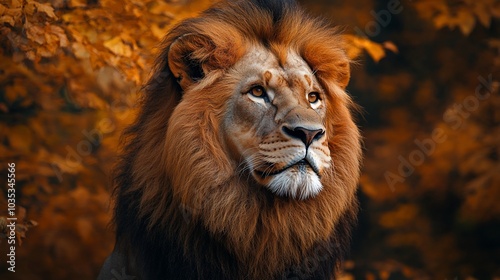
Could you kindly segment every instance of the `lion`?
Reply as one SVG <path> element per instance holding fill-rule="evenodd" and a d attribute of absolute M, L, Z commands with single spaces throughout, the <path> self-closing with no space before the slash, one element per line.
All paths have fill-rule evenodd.
<path fill-rule="evenodd" d="M 109 279 L 124 275 L 147 279 L 334 279 L 349 246 L 351 231 L 356 221 L 358 206 L 356 195 L 361 159 L 360 133 L 353 119 L 355 104 L 345 90 L 350 77 L 350 65 L 340 33 L 324 20 L 309 16 L 294 1 L 253 0 L 249 1 L 221 1 L 196 17 L 179 22 L 166 36 L 151 79 L 145 86 L 140 112 L 134 124 L 125 131 L 123 154 L 116 169 L 114 223 L 116 227 L 116 242 L 114 251 L 101 270 L 100 279 Z"/>

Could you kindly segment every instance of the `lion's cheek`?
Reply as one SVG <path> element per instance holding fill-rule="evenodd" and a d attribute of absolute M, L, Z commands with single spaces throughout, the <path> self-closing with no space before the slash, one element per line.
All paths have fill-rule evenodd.
<path fill-rule="evenodd" d="M 222 123 L 220 133 L 221 142 L 225 145 L 226 150 L 235 164 L 238 164 L 253 151 L 254 153 L 258 147 L 259 140 L 256 134 L 255 125 L 256 122 L 255 117 L 250 116 L 250 114 L 246 114 L 248 108 L 237 104 L 234 107 L 229 109 Z"/>
<path fill-rule="evenodd" d="M 225 146 L 226 150 L 230 156 L 232 161 L 236 164 L 240 164 L 242 160 L 248 156 L 253 151 L 255 152 L 256 147 L 258 147 L 258 143 L 255 137 L 255 131 L 250 128 L 241 127 L 236 125 L 232 125 L 226 126 L 225 124 L 222 134 L 223 142 Z"/>

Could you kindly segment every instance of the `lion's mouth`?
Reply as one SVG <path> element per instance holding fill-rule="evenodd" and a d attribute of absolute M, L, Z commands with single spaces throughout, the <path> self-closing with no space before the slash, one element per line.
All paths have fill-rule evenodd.
<path fill-rule="evenodd" d="M 281 169 L 277 170 L 266 170 L 268 171 L 254 170 L 254 171 L 258 176 L 264 179 L 268 177 L 274 176 L 282 173 L 292 168 L 296 168 L 300 172 L 307 172 L 307 169 L 310 169 L 319 176 L 319 171 L 317 167 L 309 162 L 306 158 L 302 158 L 304 159 L 299 160 L 288 165 Z"/>

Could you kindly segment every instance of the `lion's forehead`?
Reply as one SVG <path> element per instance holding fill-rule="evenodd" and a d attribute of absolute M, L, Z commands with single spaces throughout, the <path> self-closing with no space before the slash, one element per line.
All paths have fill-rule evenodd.
<path fill-rule="evenodd" d="M 280 64 L 278 56 L 272 52 L 272 51 L 261 46 L 257 46 L 252 48 L 235 66 L 237 68 L 241 68 L 246 69 L 248 81 L 257 79 L 264 82 L 266 86 L 274 88 L 294 88 L 298 87 L 305 91 L 310 91 L 319 85 L 311 69 L 304 59 L 299 55 L 291 50 L 288 51 L 285 62 Z"/>

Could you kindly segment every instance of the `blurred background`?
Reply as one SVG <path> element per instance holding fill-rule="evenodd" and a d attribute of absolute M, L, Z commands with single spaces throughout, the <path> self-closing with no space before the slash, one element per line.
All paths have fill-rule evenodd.
<path fill-rule="evenodd" d="M 345 29 L 349 55 L 355 60 L 348 92 L 365 111 L 356 117 L 364 137 L 364 165 L 360 185 L 361 212 L 353 240 L 352 252 L 345 264 L 344 279 L 500 279 L 500 0 L 354 0 L 350 1 L 302 0 L 302 4 L 313 14 L 328 18 Z M 0 0 L 0 227 L 0 279 L 95 279 L 102 263 L 113 247 L 113 230 L 110 224 L 110 173 L 118 151 L 120 130 L 133 121 L 141 85 L 148 78 L 159 40 L 175 23 L 208 7 L 214 1 L 204 0 Z M 7 272 L 7 174 L 10 161 L 16 164 L 16 205 L 18 245 L 16 253 L 16 273 Z"/>

